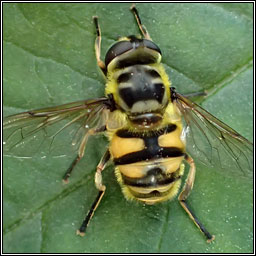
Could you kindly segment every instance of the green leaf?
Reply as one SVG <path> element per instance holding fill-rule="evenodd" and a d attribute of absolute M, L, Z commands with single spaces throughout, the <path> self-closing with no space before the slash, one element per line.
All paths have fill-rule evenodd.
<path fill-rule="evenodd" d="M 4 240 L 3 249 L 5 253 L 128 253 L 253 253 L 253 194 L 252 181 L 220 173 L 209 167 L 197 165 L 197 173 L 193 191 L 188 200 L 198 217 L 216 238 L 213 243 L 207 244 L 204 238 L 176 200 L 153 206 L 146 206 L 125 200 L 115 178 L 112 164 L 103 173 L 104 183 L 107 187 L 106 193 L 91 222 L 84 238 L 74 235 L 95 198 L 97 193 L 94 183 L 94 171 L 107 145 L 107 140 L 102 137 L 90 139 L 84 159 L 77 166 L 68 185 L 64 186 L 61 181 L 62 176 L 75 156 L 24 159 L 8 156 L 4 156 L 4 203 L 3 207 L 4 219 Z M 92 20 L 93 14 L 98 16 L 102 31 L 102 57 L 108 48 L 118 37 L 140 33 L 129 9 L 131 3 L 64 3 L 4 3 L 3 14 L 4 42 L 3 47 L 4 59 L 4 80 L 3 95 L 5 115 L 32 109 L 50 106 L 104 95 L 104 81 L 96 64 L 94 49 L 95 30 Z M 183 93 L 207 90 L 208 95 L 201 105 L 246 137 L 252 140 L 253 122 L 253 71 L 252 67 L 253 3 L 224 3 L 220 4 L 142 3 L 137 5 L 142 19 L 155 43 L 160 47 L 163 55 L 163 62 L 174 86 Z"/>

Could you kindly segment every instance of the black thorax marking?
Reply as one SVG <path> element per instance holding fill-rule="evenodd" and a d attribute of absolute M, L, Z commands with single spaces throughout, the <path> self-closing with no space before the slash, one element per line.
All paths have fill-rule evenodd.
<path fill-rule="evenodd" d="M 139 65 L 136 65 L 130 69 L 126 72 L 121 74 L 117 79 L 117 82 L 120 83 L 119 94 L 120 96 L 129 108 L 132 108 L 133 104 L 140 101 L 155 100 L 161 105 L 165 92 L 165 88 L 160 76 L 158 72 L 153 69 L 149 69 Z M 122 85 L 122 83 L 129 83 L 124 88 Z M 155 81 L 154 83 L 154 79 L 158 79 Z"/>

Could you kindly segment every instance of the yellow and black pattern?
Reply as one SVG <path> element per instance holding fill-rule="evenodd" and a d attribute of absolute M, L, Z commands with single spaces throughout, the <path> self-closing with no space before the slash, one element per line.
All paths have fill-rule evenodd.
<path fill-rule="evenodd" d="M 176 195 L 177 192 L 180 185 L 180 179 L 183 173 L 183 166 L 180 165 L 184 157 L 184 144 L 179 138 L 175 141 L 167 141 L 166 138 L 175 137 L 181 132 L 180 128 L 175 124 L 170 124 L 165 127 L 158 130 L 145 132 L 136 132 L 125 129 L 121 129 L 116 132 L 112 138 L 110 148 L 110 152 L 116 167 L 116 175 L 126 197 L 130 199 L 135 199 L 150 204 L 169 199 Z"/>
<path fill-rule="evenodd" d="M 72 171 L 84 155 L 87 142 L 90 136 L 103 133 L 109 138 L 109 146 L 96 168 L 94 180 L 98 193 L 77 234 L 83 236 L 93 215 L 104 195 L 106 188 L 102 176 L 102 172 L 111 159 L 115 165 L 115 174 L 124 194 L 127 199 L 133 199 L 148 204 L 153 204 L 171 199 L 178 193 L 184 171 L 184 161 L 190 166 L 184 185 L 178 197 L 180 204 L 195 224 L 210 242 L 214 240 L 214 236 L 210 234 L 198 219 L 186 202 L 192 190 L 196 173 L 196 166 L 192 156 L 201 157 L 197 152 L 202 152 L 203 158 L 209 154 L 208 149 L 216 149 L 217 156 L 221 164 L 227 164 L 237 168 L 245 174 L 252 176 L 253 144 L 199 106 L 180 94 L 172 87 L 168 76 L 161 62 L 161 50 L 152 40 L 146 28 L 141 22 L 137 9 L 133 4 L 131 8 L 141 33 L 141 37 L 129 36 L 121 38 L 109 48 L 105 56 L 105 60 L 101 60 L 101 32 L 98 21 L 98 17 L 94 16 L 93 20 L 96 28 L 95 49 L 96 61 L 106 80 L 105 97 L 101 98 L 70 103 L 59 106 L 29 111 L 7 117 L 4 121 L 4 148 L 18 153 L 24 150 L 24 145 L 28 145 L 39 140 L 51 146 L 58 145 L 58 135 L 66 129 L 71 145 L 77 150 L 77 155 L 63 177 L 65 183 L 67 183 Z M 209 157 L 209 164 L 214 163 L 215 155 L 213 152 Z M 187 152 L 192 145 L 190 156 Z M 221 162 L 222 154 L 226 162 Z M 188 149 L 185 141 L 187 136 Z"/>

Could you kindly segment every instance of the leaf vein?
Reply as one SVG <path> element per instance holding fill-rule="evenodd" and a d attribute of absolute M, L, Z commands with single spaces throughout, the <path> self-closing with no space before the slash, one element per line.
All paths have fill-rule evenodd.
<path fill-rule="evenodd" d="M 49 56 L 42 56 L 35 54 L 35 52 L 34 51 L 22 46 L 15 42 L 6 40 L 7 39 L 3 39 L 4 42 L 11 44 L 21 49 L 25 52 L 33 56 L 34 57 L 49 60 L 55 62 L 56 64 L 60 64 L 66 67 L 67 67 L 74 72 L 78 73 L 80 75 L 85 78 L 87 78 L 93 80 L 93 81 L 98 83 L 99 81 L 82 73 L 82 72 L 76 69 L 75 69 L 69 65 L 56 59 L 52 58 Z"/>
<path fill-rule="evenodd" d="M 169 205 L 167 205 L 167 209 L 164 221 L 163 223 L 161 232 L 157 246 L 157 253 L 159 253 L 161 249 L 163 241 L 164 236 L 167 230 L 169 215 L 170 210 L 169 209 Z"/>
<path fill-rule="evenodd" d="M 35 209 L 27 214 L 27 215 L 19 219 L 18 219 L 3 230 L 3 235 L 5 235 L 21 226 L 24 221 L 28 221 L 29 220 L 38 213 L 41 212 L 54 203 L 55 201 L 61 199 L 59 198 L 64 198 L 70 194 L 74 192 L 80 188 L 88 183 L 91 179 L 93 175 L 94 171 L 89 174 L 86 174 L 86 179 L 83 178 L 75 183 L 69 187 L 65 189 L 58 194 L 54 196 L 50 199 L 48 200 L 40 206 Z"/>

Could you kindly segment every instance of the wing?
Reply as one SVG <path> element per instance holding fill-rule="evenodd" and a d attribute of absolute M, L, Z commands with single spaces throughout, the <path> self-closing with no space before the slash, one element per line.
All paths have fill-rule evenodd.
<path fill-rule="evenodd" d="M 242 172 L 242 175 L 249 177 L 253 177 L 253 144 L 239 134 L 227 125 L 222 122 L 195 103 L 189 100 L 180 94 L 173 91 L 173 98 L 185 121 L 184 134 L 186 138 L 187 148 L 188 153 L 192 156 L 205 164 L 209 164 L 217 169 L 226 170 L 233 172 Z"/>
<path fill-rule="evenodd" d="M 99 99 L 80 101 L 54 107 L 47 108 L 25 112 L 18 114 L 5 117 L 3 123 L 3 146 L 5 155 L 12 155 L 26 157 L 34 156 L 38 154 L 43 155 L 50 153 L 54 155 L 68 154 L 73 153 L 78 150 L 81 140 L 90 128 L 102 126 L 104 125 L 104 110 L 108 108 L 109 98 L 99 98 Z"/>

